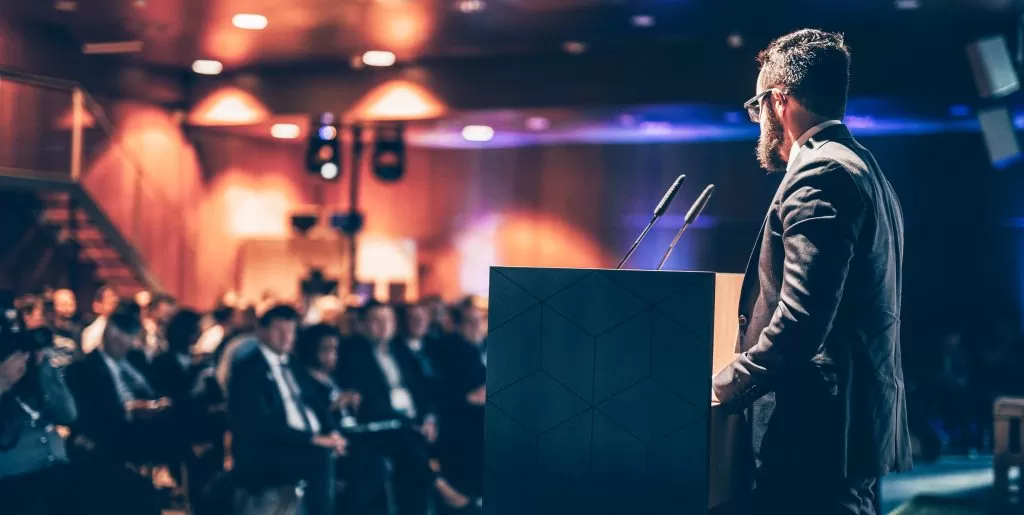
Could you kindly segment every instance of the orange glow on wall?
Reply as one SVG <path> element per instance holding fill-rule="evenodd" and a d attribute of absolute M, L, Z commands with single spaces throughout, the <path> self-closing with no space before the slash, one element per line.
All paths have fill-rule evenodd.
<path fill-rule="evenodd" d="M 363 96 L 346 114 L 346 119 L 364 121 L 405 121 L 431 119 L 443 116 L 447 109 L 444 103 L 425 87 L 406 80 L 393 80 L 380 85 Z"/>
<path fill-rule="evenodd" d="M 224 87 L 213 91 L 197 104 L 190 113 L 188 118 L 190 125 L 203 126 L 227 126 L 256 124 L 266 119 L 269 115 L 269 111 L 257 98 L 241 89 L 233 87 Z"/>
<path fill-rule="evenodd" d="M 357 276 L 360 282 L 374 284 L 374 296 L 380 300 L 386 300 L 388 296 L 388 283 L 406 283 L 407 300 L 415 299 L 418 267 L 415 241 L 408 239 L 376 235 L 360 236 L 357 258 Z"/>
<path fill-rule="evenodd" d="M 71 130 L 74 126 L 75 107 L 69 106 L 60 116 L 56 121 L 55 128 L 62 130 Z M 78 109 L 80 110 L 82 127 L 86 129 L 95 127 L 96 123 L 94 115 L 87 109 L 83 107 Z"/>
<path fill-rule="evenodd" d="M 394 50 L 401 54 L 414 53 L 422 49 L 432 34 L 435 25 L 429 3 L 417 2 L 404 2 L 398 5 L 378 4 L 373 7 L 369 14 L 366 34 L 370 35 L 374 47 Z"/>

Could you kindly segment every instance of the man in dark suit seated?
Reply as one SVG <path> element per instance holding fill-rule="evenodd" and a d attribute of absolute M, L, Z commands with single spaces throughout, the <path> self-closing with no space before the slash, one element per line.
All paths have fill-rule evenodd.
<path fill-rule="evenodd" d="M 77 404 L 79 415 L 72 427 L 70 455 L 72 463 L 82 467 L 84 480 L 93 484 L 83 490 L 91 493 L 96 512 L 137 513 L 160 513 L 157 498 L 151 482 L 131 470 L 128 465 L 141 465 L 161 460 L 163 436 L 155 420 L 170 403 L 165 399 L 158 399 L 148 380 L 125 358 L 135 345 L 141 330 L 140 308 L 132 301 L 121 301 L 108 319 L 102 334 L 100 347 L 67 368 L 67 382 Z"/>
<path fill-rule="evenodd" d="M 400 421 L 401 429 L 366 436 L 367 443 L 388 457 L 393 466 L 392 481 L 398 513 L 402 515 L 423 515 L 427 509 L 427 502 L 432 486 L 436 486 L 447 501 L 452 492 L 445 481 L 437 479 L 430 467 L 430 444 L 436 440 L 437 427 L 432 390 L 421 366 L 409 348 L 396 339 L 396 323 L 394 310 L 386 305 L 372 302 L 360 310 L 360 325 L 363 330 L 362 336 L 348 341 L 340 359 L 336 375 L 338 384 L 343 388 L 357 391 L 361 398 L 357 413 L 360 422 Z"/>
<path fill-rule="evenodd" d="M 292 307 L 281 305 L 269 309 L 260 319 L 257 334 L 258 344 L 240 351 L 233 359 L 228 387 L 228 411 L 234 461 L 233 475 L 237 486 L 235 513 L 242 515 L 284 514 L 333 515 L 330 492 L 322 490 L 329 486 L 334 454 L 344 454 L 346 443 L 338 432 L 332 417 L 320 409 L 313 395 L 314 387 L 306 382 L 307 375 L 293 372 L 289 358 L 296 338 L 298 315 Z"/>
<path fill-rule="evenodd" d="M 480 499 L 483 494 L 483 449 L 486 358 L 487 313 L 485 308 L 472 298 L 468 298 L 452 311 L 455 333 L 427 349 L 435 366 L 439 388 L 439 410 L 442 422 L 438 442 L 438 455 L 442 471 L 456 489 L 471 498 Z"/>
<path fill-rule="evenodd" d="M 841 35 L 814 30 L 801 30 L 775 40 L 759 56 L 761 67 L 755 96 L 745 104 L 751 119 L 762 127 L 757 153 L 763 168 L 784 173 L 747 268 L 739 301 L 739 356 L 713 379 L 714 391 L 726 409 L 750 409 L 753 450 L 758 470 L 754 506 L 756 513 L 831 514 L 873 514 L 876 481 L 888 472 L 909 470 L 911 464 L 900 343 L 903 218 L 896 194 L 869 151 L 859 144 L 842 122 L 847 100 L 850 56 Z"/>

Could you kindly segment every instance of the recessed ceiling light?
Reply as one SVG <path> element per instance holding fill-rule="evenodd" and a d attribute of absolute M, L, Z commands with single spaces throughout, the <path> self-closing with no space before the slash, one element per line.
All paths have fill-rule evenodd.
<path fill-rule="evenodd" d="M 484 125 L 468 125 L 463 128 L 462 132 L 462 136 L 466 141 L 477 142 L 487 142 L 492 140 L 495 134 L 494 128 Z"/>
<path fill-rule="evenodd" d="M 587 51 L 587 46 L 585 43 L 577 41 L 568 41 L 562 44 L 562 49 L 567 53 L 576 55 L 581 54 Z"/>
<path fill-rule="evenodd" d="M 550 126 L 550 122 L 548 118 L 538 116 L 528 117 L 525 123 L 526 127 L 530 130 L 535 131 L 542 131 L 547 130 Z"/>
<path fill-rule="evenodd" d="M 279 123 L 272 125 L 270 133 L 271 132 L 272 137 L 279 139 L 295 139 L 300 136 L 301 130 L 299 126 L 295 124 L 285 123 Z"/>
<path fill-rule="evenodd" d="M 362 57 L 362 61 L 366 66 L 385 67 L 390 66 L 394 64 L 396 60 L 395 54 L 389 51 L 372 50 L 364 53 Z"/>
<path fill-rule="evenodd" d="M 895 3 L 896 8 L 902 10 L 912 10 L 917 9 L 921 6 L 919 0 L 896 0 Z"/>
<path fill-rule="evenodd" d="M 742 35 L 738 33 L 731 33 L 727 38 L 727 44 L 730 48 L 734 48 L 734 49 L 742 47 L 744 44 L 744 39 Z"/>
<path fill-rule="evenodd" d="M 262 30 L 266 28 L 268 24 L 267 18 L 263 15 L 251 13 L 240 13 L 233 16 L 232 23 L 236 28 L 247 30 Z"/>
<path fill-rule="evenodd" d="M 73 0 L 56 0 L 54 4 L 54 8 L 59 11 L 64 12 L 72 12 L 78 9 L 78 5 L 77 1 Z"/>
<path fill-rule="evenodd" d="M 650 15 L 634 15 L 631 19 L 632 25 L 636 27 L 641 27 L 645 28 L 655 26 L 655 18 Z"/>
<path fill-rule="evenodd" d="M 223 70 L 223 66 L 221 62 L 214 60 L 195 60 L 192 65 L 192 69 L 195 73 L 205 75 L 219 75 Z"/>
<path fill-rule="evenodd" d="M 457 3 L 458 10 L 464 13 L 474 13 L 482 11 L 486 7 L 486 3 L 482 0 L 459 0 Z"/>

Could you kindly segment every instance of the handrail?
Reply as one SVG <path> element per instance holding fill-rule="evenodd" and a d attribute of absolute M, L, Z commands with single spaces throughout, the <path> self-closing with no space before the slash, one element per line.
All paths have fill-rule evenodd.
<path fill-rule="evenodd" d="M 41 76 L 0 67 L 0 80 L 30 86 L 70 93 L 73 123 L 71 138 L 72 157 L 68 174 L 52 173 L 23 177 L 17 169 L 0 166 L 0 182 L 15 186 L 35 188 L 43 185 L 26 179 L 53 177 L 53 185 L 60 189 L 70 188 L 71 194 L 88 195 L 83 180 L 88 174 L 83 162 L 82 131 L 83 112 L 89 113 L 97 128 L 102 132 L 106 145 L 119 154 L 126 172 L 124 177 L 133 183 L 136 208 L 122 218 L 124 231 L 118 231 L 110 218 L 92 198 L 80 200 L 80 204 L 93 220 L 110 236 L 109 241 L 127 263 L 131 264 L 139 277 L 152 285 L 160 285 L 145 265 L 139 252 L 153 252 L 151 246 L 139 238 L 143 230 L 140 209 L 145 203 L 154 202 L 158 204 L 161 218 L 170 232 L 176 234 L 182 252 L 195 255 L 194 225 L 178 216 L 170 216 L 179 212 L 181 207 L 174 203 L 161 188 L 155 187 L 145 174 L 141 154 L 116 136 L 116 128 L 100 101 L 88 93 L 78 82 Z"/>
<path fill-rule="evenodd" d="M 0 67 L 0 79 L 6 78 L 14 81 L 53 89 L 70 91 L 76 88 L 82 87 L 79 82 L 37 75 L 8 68 Z"/>

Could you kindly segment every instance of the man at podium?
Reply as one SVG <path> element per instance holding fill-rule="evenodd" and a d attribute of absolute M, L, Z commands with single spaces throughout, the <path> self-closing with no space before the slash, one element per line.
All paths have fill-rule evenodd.
<path fill-rule="evenodd" d="M 859 144 L 842 122 L 847 100 L 850 55 L 840 34 L 803 29 L 777 39 L 758 55 L 761 68 L 754 97 L 744 104 L 752 121 L 761 124 L 757 155 L 764 169 L 785 174 L 768 212 L 745 273 L 739 304 L 738 357 L 714 377 L 712 388 L 725 409 L 747 410 L 757 471 L 753 508 L 757 513 L 874 514 L 873 498 L 877 479 L 891 471 L 903 471 L 912 467 L 899 339 L 903 240 L 903 219 L 897 197 L 869 151 Z"/>

